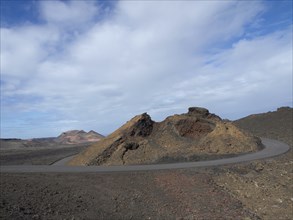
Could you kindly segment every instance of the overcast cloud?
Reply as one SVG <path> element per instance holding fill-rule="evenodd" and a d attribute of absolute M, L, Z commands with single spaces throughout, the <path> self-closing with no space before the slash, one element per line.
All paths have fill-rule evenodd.
<path fill-rule="evenodd" d="M 37 6 L 38 14 L 38 21 L 28 21 L 15 25 L 2 25 L 1 30 L 1 137 L 19 137 L 23 138 L 49 136 L 55 136 L 65 130 L 74 129 L 94 130 L 107 135 L 135 115 L 147 112 L 156 120 L 162 120 L 170 114 L 186 112 L 189 106 L 204 106 L 224 118 L 235 119 L 253 113 L 271 110 L 281 106 L 292 106 L 292 20 L 288 21 L 288 17 L 278 21 L 281 25 L 266 21 L 266 17 L 273 8 L 264 1 L 121 1 L 109 6 L 93 1 L 40 1 Z"/>

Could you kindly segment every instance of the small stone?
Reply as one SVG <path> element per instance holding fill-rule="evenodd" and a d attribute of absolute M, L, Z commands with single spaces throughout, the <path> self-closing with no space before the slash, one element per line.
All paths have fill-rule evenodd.
<path fill-rule="evenodd" d="M 255 171 L 259 172 L 263 170 L 264 168 L 264 166 L 260 164 L 258 164 L 255 169 Z"/>
<path fill-rule="evenodd" d="M 37 214 L 36 214 L 32 216 L 32 219 L 40 219 L 40 216 Z"/>

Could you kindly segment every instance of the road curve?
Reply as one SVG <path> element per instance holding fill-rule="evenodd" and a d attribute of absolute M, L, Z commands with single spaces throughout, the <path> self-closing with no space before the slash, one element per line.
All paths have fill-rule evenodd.
<path fill-rule="evenodd" d="M 286 144 L 279 141 L 265 138 L 261 138 L 262 142 L 265 147 L 263 150 L 253 153 L 246 154 L 234 157 L 214 160 L 193 162 L 176 163 L 166 164 L 137 165 L 117 166 L 69 166 L 61 165 L 65 160 L 69 160 L 71 158 L 64 158 L 62 162 L 58 162 L 55 166 L 45 165 L 20 165 L 0 166 L 0 173 L 34 173 L 38 172 L 42 173 L 53 172 L 64 172 L 69 173 L 90 172 L 94 173 L 107 172 L 115 172 L 138 171 L 161 170 L 203 167 L 216 166 L 237 163 L 263 159 L 276 156 L 286 152 L 291 148 Z"/>

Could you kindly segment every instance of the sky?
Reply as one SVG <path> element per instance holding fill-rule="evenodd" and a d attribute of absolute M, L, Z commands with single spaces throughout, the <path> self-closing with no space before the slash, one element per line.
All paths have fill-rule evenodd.
<path fill-rule="evenodd" d="M 187 112 L 188 107 L 195 106 L 204 107 L 223 118 L 233 120 L 252 114 L 272 111 L 282 106 L 292 106 L 292 1 L 260 1 L 232 1 L 228 0 L 192 1 L 106 1 L 84 0 L 67 1 L 43 0 L 1 0 L 1 122 L 1 138 L 29 138 L 58 136 L 63 131 L 76 129 L 93 130 L 105 135 L 109 134 L 136 115 L 146 112 L 156 121 L 161 121 L 170 115 Z"/>

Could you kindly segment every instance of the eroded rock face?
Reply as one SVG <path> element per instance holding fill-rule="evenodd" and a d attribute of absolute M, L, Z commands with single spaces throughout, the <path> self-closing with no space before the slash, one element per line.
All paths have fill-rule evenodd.
<path fill-rule="evenodd" d="M 201 107 L 190 107 L 188 110 L 188 111 L 187 115 L 190 116 L 195 117 L 208 119 L 222 121 L 222 119 L 218 116 L 209 112 L 209 110 Z"/>
<path fill-rule="evenodd" d="M 196 119 L 183 119 L 178 121 L 175 125 L 177 132 L 178 130 L 179 135 L 183 137 L 187 137 L 195 139 L 201 138 L 201 137 L 206 135 L 211 132 L 212 132 L 215 127 L 215 125 L 214 124 L 202 121 L 198 120 L 200 119 L 194 118 Z"/>
<path fill-rule="evenodd" d="M 192 106 L 186 114 L 169 116 L 163 122 L 154 122 L 149 115 L 145 113 L 134 117 L 120 128 L 107 137 L 92 146 L 68 163 L 72 165 L 111 165 L 134 164 L 142 164 L 155 163 L 165 158 L 200 158 L 200 155 L 218 155 L 235 154 L 255 151 L 262 147 L 259 139 L 251 135 L 240 130 L 232 124 L 211 113 L 206 109 Z"/>
<path fill-rule="evenodd" d="M 204 117 L 209 115 L 209 113 L 208 109 L 203 108 L 199 107 L 190 107 L 188 110 L 188 115 L 192 115 L 197 116 Z"/>
<path fill-rule="evenodd" d="M 150 116 L 146 113 L 145 113 L 140 116 L 140 117 L 137 121 L 125 135 L 133 136 L 134 137 L 138 136 L 143 137 L 149 136 L 151 133 L 153 129 L 153 127 L 154 121 L 152 121 Z"/>

